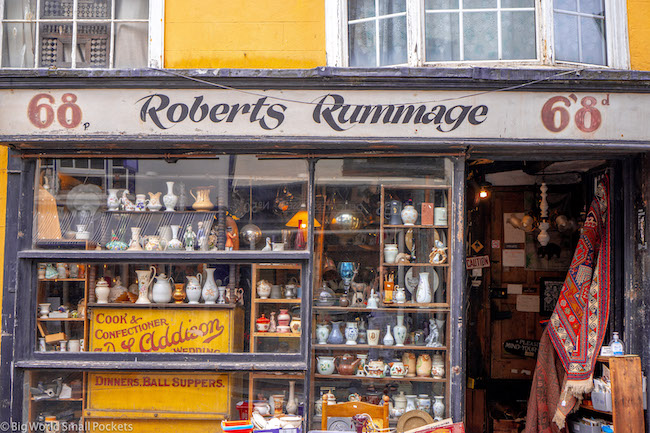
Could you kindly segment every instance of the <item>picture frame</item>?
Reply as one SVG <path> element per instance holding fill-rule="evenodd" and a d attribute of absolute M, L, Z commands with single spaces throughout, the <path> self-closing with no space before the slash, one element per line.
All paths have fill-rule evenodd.
<path fill-rule="evenodd" d="M 540 278 L 540 315 L 550 317 L 554 310 L 563 286 L 564 281 L 556 278 Z"/>

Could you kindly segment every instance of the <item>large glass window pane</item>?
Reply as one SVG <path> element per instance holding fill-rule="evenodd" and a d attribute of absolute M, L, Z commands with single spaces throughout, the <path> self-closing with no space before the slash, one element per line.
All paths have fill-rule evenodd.
<path fill-rule="evenodd" d="M 110 43 L 109 39 L 110 29 L 110 24 L 78 24 L 77 31 L 77 52 L 76 67 L 105 68 L 109 67 L 109 51 Z"/>
<path fill-rule="evenodd" d="M 407 43 L 406 20 L 405 16 L 379 20 L 380 59 L 380 66 L 402 64 L 407 62 Z"/>
<path fill-rule="evenodd" d="M 384 394 L 395 401 L 388 422 L 395 423 L 404 412 L 402 402 L 420 395 L 420 408 L 442 418 L 449 414 L 449 374 L 438 369 L 449 371 L 448 304 L 451 284 L 449 262 L 439 266 L 431 264 L 429 254 L 434 244 L 449 246 L 448 210 L 450 206 L 451 163 L 443 158 L 351 158 L 322 160 L 316 164 L 317 209 L 324 224 L 317 229 L 315 240 L 316 261 L 313 271 L 315 287 L 313 313 L 313 349 L 315 357 L 312 379 L 315 420 L 310 429 L 320 429 L 320 416 L 326 393 L 329 400 L 347 401 L 350 395 L 359 394 L 369 403 L 381 404 Z M 415 378 L 416 360 L 423 355 L 419 361 L 433 360 L 437 371 L 433 374 L 431 365 L 425 373 L 423 366 Z M 405 365 L 411 369 L 406 377 Z M 421 288 L 418 304 L 418 283 Z"/>
<path fill-rule="evenodd" d="M 577 11 L 577 0 L 555 0 L 553 1 L 554 9 L 556 9 L 570 11 Z"/>
<path fill-rule="evenodd" d="M 501 7 L 504 8 L 533 8 L 534 4 L 533 0 L 501 0 Z"/>
<path fill-rule="evenodd" d="M 115 0 L 115 19 L 147 19 L 149 14 L 149 0 Z"/>
<path fill-rule="evenodd" d="M 459 4 L 457 0 L 425 0 L 425 9 L 429 10 L 450 9 L 457 9 Z"/>
<path fill-rule="evenodd" d="M 148 55 L 148 23 L 115 23 L 115 41 L 114 68 L 127 68 L 146 67 Z"/>
<path fill-rule="evenodd" d="M 602 65 L 606 64 L 605 31 L 605 24 L 603 19 L 600 19 L 588 17 L 580 17 L 581 31 L 582 61 L 583 63 Z"/>
<path fill-rule="evenodd" d="M 402 12 L 406 12 L 406 0 L 379 0 L 379 11 L 378 15 L 385 15 L 397 13 Z"/>
<path fill-rule="evenodd" d="M 597 15 L 604 16 L 604 10 L 605 12 L 604 4 L 603 0 L 580 0 L 580 13 L 584 13 Z"/>
<path fill-rule="evenodd" d="M 459 21 L 459 13 L 427 13 L 425 22 L 426 24 L 426 41 L 425 45 L 426 49 L 426 61 L 453 61 L 460 60 Z"/>
<path fill-rule="evenodd" d="M 464 60 L 492 60 L 498 58 L 497 53 L 498 48 L 497 43 L 497 12 L 480 12 L 474 13 L 470 12 L 463 14 L 464 56 Z"/>
<path fill-rule="evenodd" d="M 73 25 L 70 21 L 65 23 L 48 23 L 40 24 L 39 59 L 39 67 L 46 67 L 54 66 L 58 67 L 72 67 L 72 53 L 73 49 L 72 40 L 72 33 Z M 79 47 L 78 53 L 83 57 L 84 51 Z"/>
<path fill-rule="evenodd" d="M 573 15 L 564 14 L 555 12 L 554 17 L 554 24 L 555 56 L 556 60 L 562 60 L 567 61 L 580 62 L 580 56 L 578 26 L 578 17 Z"/>
<path fill-rule="evenodd" d="M 502 59 L 506 60 L 515 59 L 532 59 L 536 58 L 535 45 L 535 22 L 534 11 L 504 11 L 501 16 L 502 32 Z"/>
<path fill-rule="evenodd" d="M 3 26 L 3 33 L 2 48 L 3 52 L 2 61 L 2 67 L 26 68 L 30 68 L 34 67 L 34 35 L 37 24 L 23 23 L 5 23 Z"/>
<path fill-rule="evenodd" d="M 4 19 L 19 19 L 34 20 L 36 17 L 36 0 L 4 0 Z"/>
<path fill-rule="evenodd" d="M 349 65 L 353 67 L 356 66 L 376 66 L 376 38 L 375 29 L 376 23 L 373 21 L 354 24 L 350 24 L 348 28 L 349 38 Z"/>
<path fill-rule="evenodd" d="M 375 0 L 348 0 L 348 20 L 354 20 L 364 18 L 372 17 L 376 15 L 375 6 Z"/>
<path fill-rule="evenodd" d="M 463 0 L 463 8 L 466 9 L 489 8 L 497 8 L 497 0 Z"/>
<path fill-rule="evenodd" d="M 111 18 L 112 0 L 96 0 L 92 2 L 87 2 L 79 1 L 77 7 L 77 18 L 82 20 L 85 19 L 107 19 Z"/>

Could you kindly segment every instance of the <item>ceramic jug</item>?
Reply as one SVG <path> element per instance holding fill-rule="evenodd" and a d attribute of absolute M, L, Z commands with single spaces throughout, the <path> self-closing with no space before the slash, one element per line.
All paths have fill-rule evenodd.
<path fill-rule="evenodd" d="M 136 270 L 137 277 L 138 283 L 138 290 L 139 296 L 135 304 L 150 304 L 149 295 L 149 286 L 153 283 L 153 279 L 156 275 L 156 271 L 155 267 L 151 266 L 148 270 Z"/>
<path fill-rule="evenodd" d="M 391 378 L 392 377 L 396 377 L 400 378 L 405 376 L 407 373 L 406 367 L 402 361 L 395 361 L 390 363 L 389 362 L 390 370 L 389 369 Z"/>
<path fill-rule="evenodd" d="M 197 187 L 196 190 L 196 195 L 193 193 L 193 189 L 190 189 L 190 194 L 196 201 L 192 204 L 192 208 L 197 211 L 209 211 L 214 208 L 214 204 L 210 200 L 210 187 Z"/>
<path fill-rule="evenodd" d="M 416 357 L 414 353 L 409 352 L 402 354 L 402 361 L 407 371 L 407 377 L 415 377 L 416 375 Z"/>
<path fill-rule="evenodd" d="M 142 212 L 146 210 L 147 203 L 145 194 L 136 194 L 135 211 Z"/>
<path fill-rule="evenodd" d="M 198 274 L 195 276 L 187 276 L 188 283 L 185 289 L 187 299 L 189 304 L 199 304 L 201 296 L 201 286 L 202 274 Z"/>
<path fill-rule="evenodd" d="M 140 240 L 141 227 L 131 227 L 131 239 L 129 243 L 129 247 L 128 250 L 133 251 L 140 251 L 143 249 L 141 245 Z"/>
<path fill-rule="evenodd" d="M 359 376 L 365 376 L 365 372 L 364 368 L 367 362 L 368 357 L 368 353 L 362 354 L 363 353 L 359 353 L 355 356 L 360 360 L 360 362 L 357 367 L 356 375 Z"/>
<path fill-rule="evenodd" d="M 152 299 L 154 303 L 161 304 L 167 303 L 171 302 L 172 298 L 172 287 L 173 281 L 171 277 L 167 277 L 164 273 L 160 273 L 155 279 L 152 290 Z"/>
<path fill-rule="evenodd" d="M 397 286 L 395 286 L 395 291 L 393 297 L 393 301 L 398 304 L 402 304 L 406 302 L 406 296 L 405 289 L 401 287 Z"/>
<path fill-rule="evenodd" d="M 162 203 L 161 205 L 160 200 L 161 192 L 151 193 L 153 192 L 148 192 L 149 198 L 148 204 L 147 207 L 150 211 L 159 211 L 162 207 Z"/>
<path fill-rule="evenodd" d="M 402 223 L 401 215 L 402 207 L 400 202 L 396 200 L 392 200 L 390 203 L 390 215 L 389 224 L 392 225 L 401 225 Z"/>
<path fill-rule="evenodd" d="M 327 343 L 330 344 L 342 344 L 345 342 L 345 338 L 341 332 L 340 326 L 342 322 L 332 322 L 332 329 L 328 338 Z"/>
<path fill-rule="evenodd" d="M 417 358 L 416 369 L 416 373 L 418 377 L 429 377 L 431 370 L 431 358 L 429 354 L 422 354 Z"/>
<path fill-rule="evenodd" d="M 109 211 L 115 211 L 119 210 L 120 202 L 120 200 L 117 195 L 119 191 L 119 189 L 108 189 L 107 206 Z"/>
<path fill-rule="evenodd" d="M 212 268 L 206 267 L 205 270 L 207 276 L 204 283 L 202 291 L 202 296 L 205 304 L 215 304 L 218 297 L 218 291 L 216 283 L 214 279 L 214 272 L 217 268 Z"/>

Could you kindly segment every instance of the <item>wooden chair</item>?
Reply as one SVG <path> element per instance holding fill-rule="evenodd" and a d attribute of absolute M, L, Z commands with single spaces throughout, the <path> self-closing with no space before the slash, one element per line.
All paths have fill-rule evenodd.
<path fill-rule="evenodd" d="M 389 396 L 383 395 L 383 405 L 375 405 L 363 402 L 345 402 L 332 405 L 328 405 L 326 397 L 323 401 L 321 427 L 322 430 L 327 430 L 327 423 L 328 417 L 351 417 L 360 414 L 368 414 L 379 428 L 389 428 Z"/>

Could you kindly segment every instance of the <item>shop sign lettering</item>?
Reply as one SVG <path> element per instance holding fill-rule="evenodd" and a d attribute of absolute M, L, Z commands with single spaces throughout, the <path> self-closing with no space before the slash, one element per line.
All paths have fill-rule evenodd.
<path fill-rule="evenodd" d="M 466 258 L 466 270 L 486 268 L 490 267 L 490 260 L 488 254 L 483 256 L 479 256 L 471 257 Z"/>
<path fill-rule="evenodd" d="M 113 309 L 95 308 L 93 312 L 91 322 L 90 351 L 119 352 L 174 352 L 197 353 L 216 353 L 229 351 L 229 333 L 226 328 L 229 322 L 229 311 L 168 311 L 142 310 L 117 312 Z"/>
<path fill-rule="evenodd" d="M 536 357 L 539 347 L 539 341 L 535 340 L 523 339 L 513 339 L 504 341 L 504 347 L 505 351 L 514 355 L 525 357 L 529 357 L 533 358 Z"/>
<path fill-rule="evenodd" d="M 567 96 L 554 96 L 547 100 L 543 106 L 541 112 L 542 123 L 546 129 L 554 133 L 563 131 L 568 127 L 571 121 L 571 114 L 569 110 L 579 105 L 573 117 L 573 121 L 577 129 L 585 133 L 589 133 L 598 130 L 602 122 L 602 115 L 598 107 L 598 100 L 592 96 L 586 96 L 579 99 L 574 93 Z M 600 102 L 601 106 L 610 106 L 610 95 L 608 94 Z"/>

